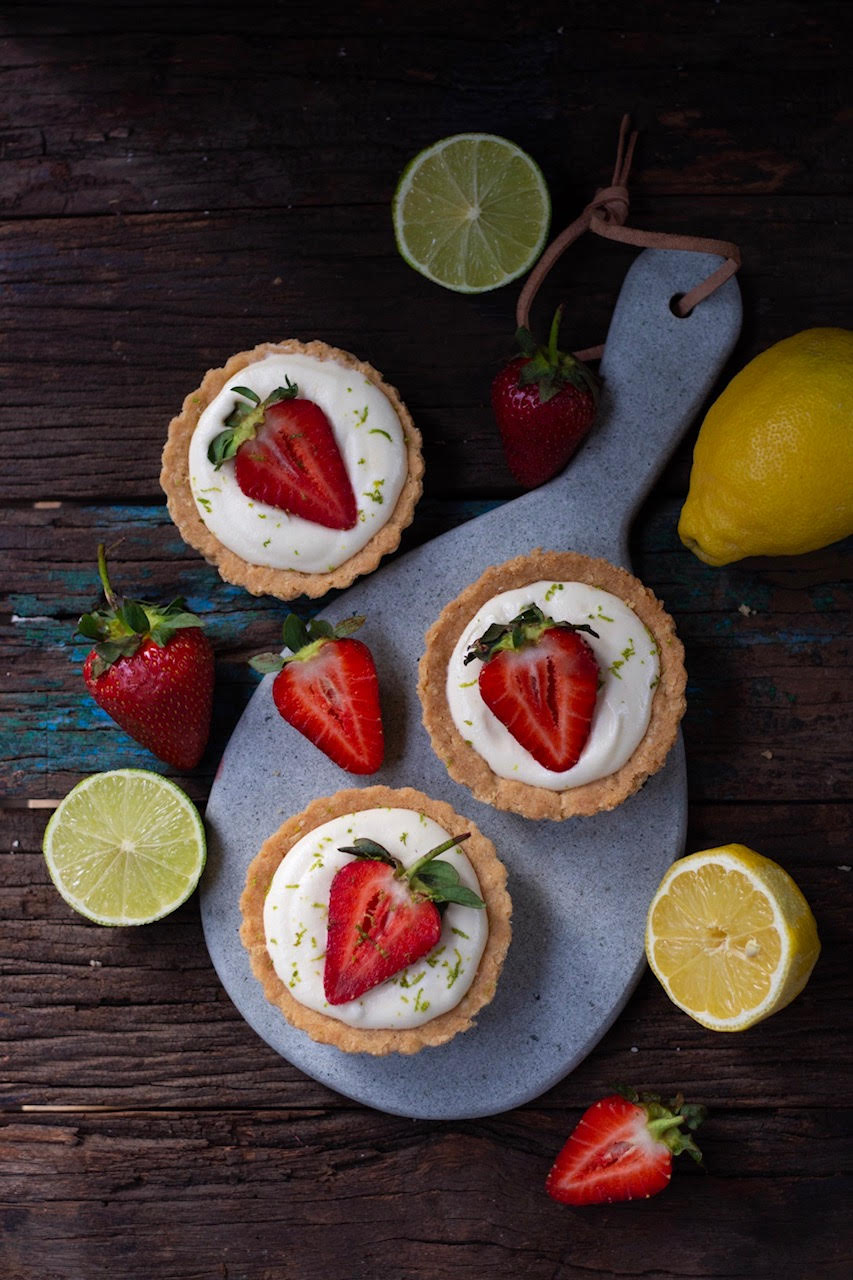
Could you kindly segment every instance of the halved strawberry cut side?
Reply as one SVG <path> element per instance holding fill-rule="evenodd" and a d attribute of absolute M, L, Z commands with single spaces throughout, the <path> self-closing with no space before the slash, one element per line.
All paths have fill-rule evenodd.
<path fill-rule="evenodd" d="M 671 1178 L 673 1157 L 686 1152 L 697 1162 L 701 1164 L 701 1153 L 691 1135 L 705 1117 L 705 1107 L 686 1103 L 680 1094 L 666 1104 L 656 1095 L 638 1094 L 630 1089 L 626 1095 L 615 1094 L 601 1099 L 588 1108 L 560 1152 L 546 1180 L 546 1191 L 555 1200 L 576 1206 L 648 1198 L 665 1189 Z"/>
<path fill-rule="evenodd" d="M 265 503 L 330 529 L 345 530 L 355 527 L 358 515 L 356 498 L 329 420 L 318 404 L 303 398 L 287 398 L 267 407 L 253 437 L 240 444 L 235 454 L 235 476 L 241 491 L 250 499 Z"/>
<path fill-rule="evenodd" d="M 441 934 L 441 916 L 434 902 L 413 895 L 406 882 L 396 877 L 393 868 L 384 863 L 358 860 L 344 866 L 335 874 L 330 891 L 328 929 L 324 974 L 324 992 L 329 1003 L 335 1005 L 355 999 L 427 954 L 439 941 Z"/>
<path fill-rule="evenodd" d="M 356 774 L 371 774 L 380 768 L 384 753 L 384 739 L 376 668 L 370 650 L 361 641 L 351 638 L 322 641 L 308 658 L 286 662 L 273 682 L 273 696 L 279 714 L 341 767 Z"/>
<path fill-rule="evenodd" d="M 539 634 L 538 638 L 520 647 L 500 649 L 484 663 L 479 676 L 479 689 L 484 702 L 510 733 L 544 768 L 554 772 L 565 772 L 577 763 L 589 737 L 598 688 L 598 665 L 590 646 L 574 629 L 553 625 Z"/>

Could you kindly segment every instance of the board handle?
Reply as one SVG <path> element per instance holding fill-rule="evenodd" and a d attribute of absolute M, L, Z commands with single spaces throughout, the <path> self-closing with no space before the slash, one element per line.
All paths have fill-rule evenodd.
<path fill-rule="evenodd" d="M 684 318 L 673 311 L 675 301 L 712 273 L 723 260 L 713 254 L 651 249 L 641 252 L 626 275 L 612 317 L 599 370 L 603 385 L 596 424 L 577 456 L 562 474 L 537 491 L 555 520 L 550 546 L 573 545 L 584 515 L 588 515 L 584 550 L 628 566 L 628 532 L 636 512 L 711 391 L 739 336 L 742 312 L 739 287 L 734 276 Z"/>

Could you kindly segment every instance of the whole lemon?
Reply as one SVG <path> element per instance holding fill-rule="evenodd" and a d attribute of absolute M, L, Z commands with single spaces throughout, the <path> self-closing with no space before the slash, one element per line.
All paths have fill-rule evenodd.
<path fill-rule="evenodd" d="M 707 413 L 696 442 L 688 494 L 677 527 L 682 542 L 708 565 L 720 566 L 747 556 L 798 554 L 823 547 L 853 532 L 853 331 L 830 327 L 806 330 L 779 342 L 755 358 L 729 384 Z"/>

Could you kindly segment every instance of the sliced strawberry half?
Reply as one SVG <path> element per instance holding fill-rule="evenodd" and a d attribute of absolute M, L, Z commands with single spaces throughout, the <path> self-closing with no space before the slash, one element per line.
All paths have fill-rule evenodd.
<path fill-rule="evenodd" d="M 380 768 L 384 755 L 384 738 L 376 667 L 369 647 L 350 635 L 364 623 L 362 616 L 346 619 L 335 627 L 321 619 L 313 619 L 306 625 L 296 614 L 290 614 L 284 623 L 284 642 L 293 652 L 285 657 L 272 653 L 261 654 L 251 660 L 251 666 L 264 673 L 277 672 L 273 685 L 274 702 L 281 716 L 342 768 L 357 774 L 371 774 Z"/>
<path fill-rule="evenodd" d="M 587 1110 L 559 1154 L 546 1180 L 546 1191 L 554 1199 L 567 1204 L 582 1205 L 647 1198 L 663 1190 L 671 1178 L 673 1157 L 686 1151 L 697 1163 L 701 1163 L 701 1153 L 690 1135 L 704 1119 L 705 1107 L 685 1104 L 680 1094 L 667 1105 L 655 1095 L 641 1095 L 629 1090 L 626 1095 L 615 1094 L 599 1100 Z"/>
<path fill-rule="evenodd" d="M 235 458 L 235 477 L 242 492 L 249 497 L 331 529 L 344 530 L 354 528 L 358 515 L 356 498 L 328 417 L 316 402 L 298 396 L 298 386 L 287 379 L 285 388 L 278 388 L 262 402 L 250 388 L 234 387 L 234 392 L 248 400 L 249 404 L 238 404 L 226 420 L 226 429 L 211 440 L 207 455 L 217 469 L 230 458 Z"/>
<path fill-rule="evenodd" d="M 588 740 L 599 684 L 599 668 L 591 648 L 579 631 L 597 635 L 587 626 L 553 621 L 537 605 L 530 605 L 508 624 L 493 624 L 470 649 L 464 661 L 483 660 L 478 680 L 480 694 L 490 710 L 534 759 L 549 771 L 564 772 L 576 764 Z"/>
<path fill-rule="evenodd" d="M 362 838 L 340 850 L 356 858 L 338 870 L 331 883 L 323 990 L 330 1005 L 352 1001 L 428 954 L 440 939 L 442 924 L 438 904 L 451 901 L 481 909 L 485 905 L 478 895 L 460 883 L 458 872 L 452 864 L 435 860 L 469 836 L 467 832 L 438 845 L 408 868 L 375 841 Z"/>

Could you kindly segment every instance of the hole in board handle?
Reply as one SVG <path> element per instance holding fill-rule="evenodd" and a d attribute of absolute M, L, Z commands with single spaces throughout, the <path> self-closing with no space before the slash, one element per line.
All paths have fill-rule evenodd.
<path fill-rule="evenodd" d="M 682 293 L 676 293 L 671 298 L 669 304 L 669 309 L 673 315 L 680 319 L 688 318 L 693 313 L 694 307 L 684 313 L 680 309 L 680 304 L 685 295 Z"/>

